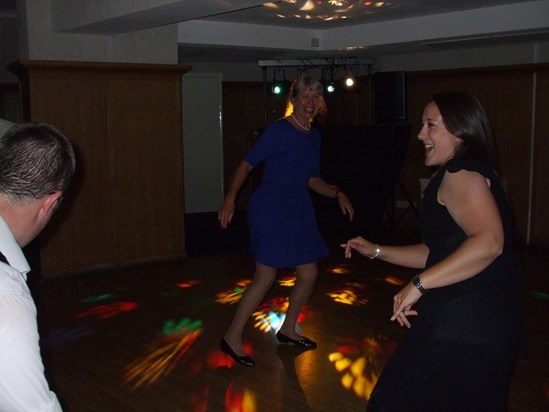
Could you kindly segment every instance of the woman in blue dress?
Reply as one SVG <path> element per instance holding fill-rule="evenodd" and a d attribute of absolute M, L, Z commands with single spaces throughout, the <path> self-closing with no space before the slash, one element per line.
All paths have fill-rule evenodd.
<path fill-rule="evenodd" d="M 248 320 L 274 282 L 278 268 L 295 268 L 297 275 L 296 283 L 292 290 L 284 322 L 276 335 L 279 342 L 296 344 L 308 348 L 316 348 L 315 342 L 298 334 L 296 330 L 297 319 L 313 290 L 318 273 L 317 262 L 319 258 L 328 255 L 329 251 L 317 228 L 314 211 L 309 189 L 319 194 L 336 199 L 343 213 L 352 220 L 354 213 L 350 199 L 337 187 L 326 183 L 319 175 L 320 150 L 321 144 L 319 131 L 311 127 L 311 120 L 325 107 L 322 84 L 315 78 L 305 75 L 295 80 L 289 92 L 289 102 L 293 107 L 292 114 L 269 125 L 248 154 L 235 170 L 224 201 L 218 212 L 218 218 L 222 227 L 226 228 L 231 221 L 235 211 L 235 198 L 251 170 L 263 161 L 264 165 L 261 183 L 252 196 L 247 212 L 250 235 L 250 251 L 255 255 L 256 267 L 253 279 L 243 295 L 231 324 L 220 343 L 221 350 L 240 364 L 252 366 L 256 363 L 244 352 L 242 334 Z"/>
<path fill-rule="evenodd" d="M 406 246 L 380 246 L 359 237 L 350 240 L 344 245 L 346 257 L 350 257 L 353 249 L 370 258 L 377 258 L 394 264 L 419 269 L 419 273 L 393 299 L 391 320 L 411 329 L 385 367 L 373 391 L 368 404 L 368 411 L 405 412 L 451 411 L 458 412 L 502 412 L 507 410 L 507 390 L 517 350 L 521 326 L 521 277 L 514 249 L 517 233 L 507 196 L 495 171 L 496 158 L 490 125 L 483 108 L 475 98 L 465 93 L 445 92 L 436 94 L 424 110 L 421 129 L 417 137 L 425 147 L 425 165 L 438 168 L 424 192 L 421 217 L 423 243 Z"/>

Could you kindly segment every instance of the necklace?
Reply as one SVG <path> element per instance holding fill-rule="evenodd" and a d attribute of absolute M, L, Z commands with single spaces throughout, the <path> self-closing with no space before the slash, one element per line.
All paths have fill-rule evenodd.
<path fill-rule="evenodd" d="M 292 113 L 291 116 L 294 121 L 299 127 L 305 131 L 310 131 L 311 127 L 310 123 L 308 123 L 308 127 L 306 127 L 299 123 Z"/>

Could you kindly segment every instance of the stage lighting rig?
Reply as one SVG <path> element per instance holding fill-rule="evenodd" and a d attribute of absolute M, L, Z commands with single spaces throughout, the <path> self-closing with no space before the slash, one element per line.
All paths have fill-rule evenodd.
<path fill-rule="evenodd" d="M 324 94 L 328 95 L 333 94 L 337 92 L 339 88 L 337 86 L 336 82 L 334 82 L 334 75 L 336 70 L 338 69 L 331 66 L 322 68 L 321 77 L 321 82 L 323 86 L 324 90 Z"/>
<path fill-rule="evenodd" d="M 290 83 L 285 76 L 285 70 L 281 68 L 278 68 L 273 71 L 273 79 L 271 89 L 272 94 L 276 96 L 282 96 L 286 95 L 289 87 Z"/>

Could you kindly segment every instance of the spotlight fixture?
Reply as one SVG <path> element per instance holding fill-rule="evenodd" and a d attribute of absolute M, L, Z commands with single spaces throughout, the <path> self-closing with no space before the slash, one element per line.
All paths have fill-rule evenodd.
<path fill-rule="evenodd" d="M 337 92 L 338 90 L 336 84 L 333 79 L 333 74 L 331 68 L 327 67 L 329 68 L 323 68 L 321 74 L 321 82 L 323 86 L 324 92 L 324 94 L 333 94 Z M 329 81 L 328 79 L 328 75 L 330 79 Z"/>
<path fill-rule="evenodd" d="M 343 80 L 343 84 L 346 90 L 354 90 L 357 86 L 357 78 L 359 70 L 359 62 L 357 58 L 350 58 L 353 63 L 345 67 L 345 76 Z"/>
<path fill-rule="evenodd" d="M 353 76 L 352 76 L 349 75 L 344 78 L 344 86 L 348 89 L 350 89 L 354 87 L 356 82 Z"/>
<path fill-rule="evenodd" d="M 324 87 L 325 93 L 332 94 L 336 92 L 337 90 L 335 82 L 331 81 L 327 82 L 325 82 Z"/>
<path fill-rule="evenodd" d="M 284 69 L 276 69 L 273 73 L 273 80 L 272 84 L 271 89 L 272 94 L 276 96 L 282 96 L 286 95 L 289 85 L 289 81 L 287 81 L 285 77 L 285 73 Z M 279 75 L 277 79 L 277 74 Z"/>

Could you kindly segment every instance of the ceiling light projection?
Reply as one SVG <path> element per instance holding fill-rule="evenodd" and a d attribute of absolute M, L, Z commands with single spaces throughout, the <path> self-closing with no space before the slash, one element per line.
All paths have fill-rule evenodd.
<path fill-rule="evenodd" d="M 263 5 L 268 8 L 276 9 L 276 15 L 280 18 L 290 18 L 313 21 L 322 21 L 326 22 L 343 19 L 351 19 L 357 16 L 374 13 L 382 9 L 390 8 L 395 6 L 394 2 L 384 1 L 344 0 L 284 0 L 281 2 L 270 2 Z"/>

